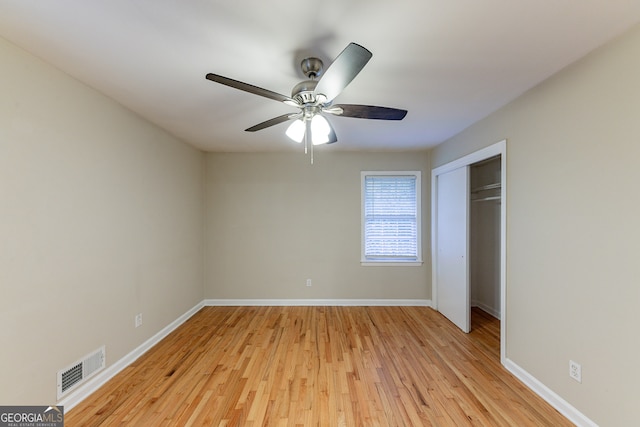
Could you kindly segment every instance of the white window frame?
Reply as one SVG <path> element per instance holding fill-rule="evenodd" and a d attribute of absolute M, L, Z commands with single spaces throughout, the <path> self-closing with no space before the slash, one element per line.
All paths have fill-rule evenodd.
<path fill-rule="evenodd" d="M 422 254 L 422 215 L 421 202 L 422 198 L 421 183 L 421 171 L 361 171 L 361 266 L 419 266 L 423 265 Z M 417 234 L 416 238 L 417 252 L 417 258 L 404 260 L 395 258 L 386 260 L 384 259 L 368 259 L 365 255 L 365 179 L 369 176 L 396 176 L 401 177 L 408 176 L 415 177 L 416 187 L 416 217 Z"/>

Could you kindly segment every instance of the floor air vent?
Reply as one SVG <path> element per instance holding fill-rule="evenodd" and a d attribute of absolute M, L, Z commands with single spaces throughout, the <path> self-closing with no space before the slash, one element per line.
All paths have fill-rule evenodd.
<path fill-rule="evenodd" d="M 57 394 L 58 400 L 67 393 L 105 367 L 105 346 L 102 346 L 101 348 L 68 366 L 57 373 Z"/>

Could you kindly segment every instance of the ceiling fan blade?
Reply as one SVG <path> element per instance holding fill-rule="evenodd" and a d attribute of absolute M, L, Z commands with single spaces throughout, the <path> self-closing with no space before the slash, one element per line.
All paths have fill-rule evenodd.
<path fill-rule="evenodd" d="M 300 113 L 291 114 L 285 114 L 268 120 L 248 128 L 244 130 L 248 132 L 253 132 L 267 128 L 287 121 L 291 119 L 298 118 L 300 115 Z"/>
<path fill-rule="evenodd" d="M 207 73 L 206 79 L 250 93 L 285 103 L 289 105 L 299 107 L 299 103 L 287 96 L 262 88 L 246 83 L 212 73 Z"/>
<path fill-rule="evenodd" d="M 326 97 L 326 102 L 333 100 L 338 94 L 342 92 L 363 68 L 372 57 L 372 53 L 365 48 L 355 43 L 350 43 L 336 58 L 320 78 L 314 92 L 316 96 L 320 94 Z"/>
<path fill-rule="evenodd" d="M 392 120 L 401 120 L 407 115 L 407 110 L 385 107 L 364 105 L 348 104 L 336 104 L 323 110 L 324 112 L 340 116 L 367 119 Z"/>

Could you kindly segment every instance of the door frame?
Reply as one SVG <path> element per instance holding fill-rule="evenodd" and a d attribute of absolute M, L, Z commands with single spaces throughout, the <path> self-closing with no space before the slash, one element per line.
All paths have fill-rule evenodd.
<path fill-rule="evenodd" d="M 431 243 L 432 265 L 432 305 L 435 310 L 438 306 L 437 291 L 437 256 L 438 252 L 437 241 L 437 202 L 438 176 L 462 167 L 468 167 L 473 164 L 499 155 L 501 156 L 501 187 L 500 250 L 500 313 L 501 317 L 500 332 L 500 354 L 501 364 L 505 365 L 506 357 L 506 332 L 508 327 L 507 306 L 506 248 L 507 218 L 507 139 L 496 143 L 431 170 Z"/>

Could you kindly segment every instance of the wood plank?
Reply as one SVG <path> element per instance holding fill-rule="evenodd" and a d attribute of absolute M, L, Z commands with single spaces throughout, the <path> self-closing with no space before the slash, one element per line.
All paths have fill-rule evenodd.
<path fill-rule="evenodd" d="M 499 320 L 473 309 L 471 334 L 464 334 L 436 311 L 424 307 L 205 307 L 170 335 L 88 398 L 65 415 L 66 426 L 152 425 L 181 426 L 267 425 L 288 426 L 416 425 L 427 426 L 536 426 L 543 425 L 568 426 L 572 424 L 503 368 L 499 362 Z"/>

